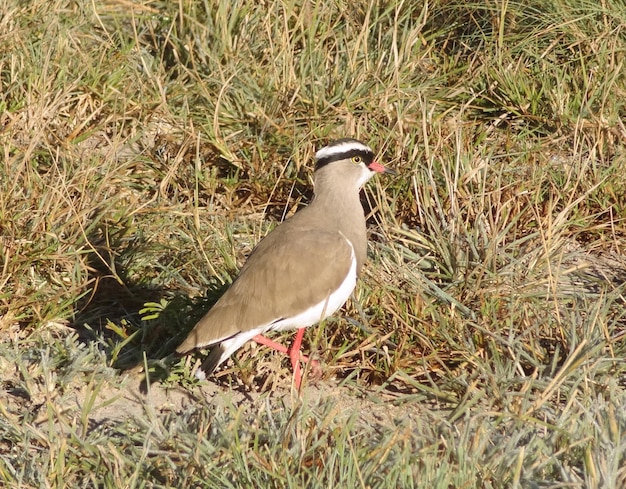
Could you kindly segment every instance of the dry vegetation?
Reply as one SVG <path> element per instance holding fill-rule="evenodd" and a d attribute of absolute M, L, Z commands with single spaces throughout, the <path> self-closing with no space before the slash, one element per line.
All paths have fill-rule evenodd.
<path fill-rule="evenodd" d="M 618 0 L 422 2 L 280 0 L 97 2 L 7 0 L 0 2 L 0 475 L 5 487 L 375 487 L 480 488 L 521 487 L 626 488 L 626 221 L 626 9 Z M 366 140 L 400 176 L 371 183 L 363 196 L 371 224 L 370 262 L 355 295 L 340 315 L 307 332 L 307 348 L 320 356 L 326 373 L 320 381 L 307 383 L 301 400 L 291 395 L 288 365 L 270 351 L 248 346 L 211 382 L 198 384 L 191 375 L 195 360 L 170 355 L 189 329 L 235 275 L 247 253 L 269 228 L 309 199 L 313 151 L 333 138 L 348 135 Z"/>

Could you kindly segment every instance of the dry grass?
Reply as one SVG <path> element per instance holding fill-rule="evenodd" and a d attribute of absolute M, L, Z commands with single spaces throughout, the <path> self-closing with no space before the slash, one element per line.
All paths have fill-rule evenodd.
<path fill-rule="evenodd" d="M 620 2 L 408 2 L 271 0 L 259 7 L 249 2 L 22 2 L 8 0 L 0 4 L 0 137 L 3 144 L 0 171 L 0 478 L 9 487 L 619 487 L 625 486 L 625 392 L 626 166 L 626 16 Z M 341 315 L 307 332 L 308 348 L 322 357 L 326 377 L 301 400 L 283 398 L 290 376 L 279 358 L 260 348 L 244 347 L 216 380 L 218 394 L 208 399 L 190 375 L 194 361 L 169 357 L 192 324 L 231 281 L 247 253 L 270 227 L 310 199 L 310 163 L 316 147 L 344 134 L 368 141 L 401 177 L 375 181 L 364 194 L 371 232 L 370 261 L 354 298 Z M 146 397 L 181 391 L 185 401 L 160 410 L 138 396 L 141 411 L 103 417 L 102 409 L 130 410 L 124 393 L 140 382 L 143 367 L 155 383 Z M 243 389 L 247 396 L 231 402 L 219 400 Z"/>

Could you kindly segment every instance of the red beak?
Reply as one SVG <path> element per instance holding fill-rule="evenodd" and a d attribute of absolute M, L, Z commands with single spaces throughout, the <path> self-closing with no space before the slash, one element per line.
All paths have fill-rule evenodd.
<path fill-rule="evenodd" d="M 396 171 L 393 170 L 389 168 L 387 168 L 381 164 L 375 161 L 374 161 L 367 167 L 371 170 L 376 172 L 381 173 L 396 175 Z"/>

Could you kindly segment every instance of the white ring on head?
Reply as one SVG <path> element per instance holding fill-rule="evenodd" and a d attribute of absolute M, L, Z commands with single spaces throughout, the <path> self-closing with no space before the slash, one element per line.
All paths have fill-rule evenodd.
<path fill-rule="evenodd" d="M 315 156 L 316 160 L 338 155 L 352 151 L 356 150 L 369 152 L 373 154 L 373 150 L 364 144 L 357 141 L 348 141 L 339 144 L 325 147 L 317 151 Z"/>

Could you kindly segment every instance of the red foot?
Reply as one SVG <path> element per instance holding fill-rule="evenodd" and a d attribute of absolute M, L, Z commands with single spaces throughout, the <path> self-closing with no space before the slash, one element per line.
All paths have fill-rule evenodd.
<path fill-rule="evenodd" d="M 300 349 L 304 333 L 304 328 L 298 329 L 292 345 L 288 348 L 281 344 L 271 340 L 262 335 L 258 335 L 252 338 L 254 341 L 258 343 L 269 347 L 288 355 L 291 361 L 294 379 L 294 383 L 297 390 L 300 390 L 301 380 L 302 375 L 301 372 L 300 361 L 307 363 L 310 363 L 313 369 L 319 369 L 319 362 L 315 360 L 309 360 L 309 357 L 302 355 Z"/>

